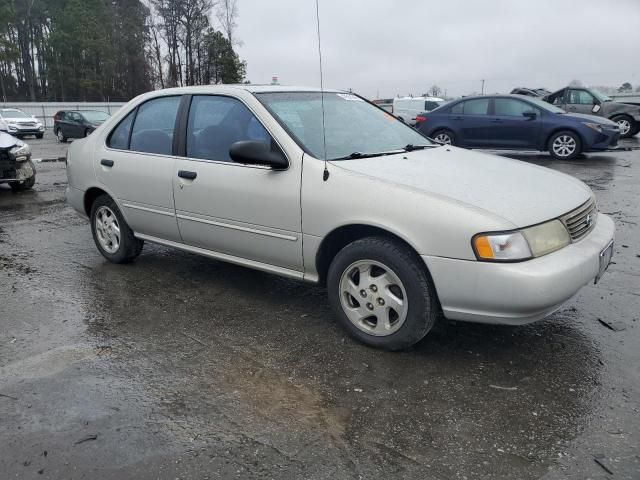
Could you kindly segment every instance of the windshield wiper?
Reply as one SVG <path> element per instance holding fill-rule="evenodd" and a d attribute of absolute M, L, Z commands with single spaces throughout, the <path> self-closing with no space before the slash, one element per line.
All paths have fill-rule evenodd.
<path fill-rule="evenodd" d="M 354 152 L 350 154 L 343 157 L 335 158 L 328 161 L 343 160 L 355 159 L 368 158 L 382 156 L 395 154 L 401 152 L 402 150 L 398 151 L 392 151 L 384 152 L 368 153 Z"/>
<path fill-rule="evenodd" d="M 440 145 L 434 144 L 427 144 L 417 145 L 409 144 L 404 147 L 402 147 L 402 150 L 409 152 L 416 150 L 420 150 L 425 148 L 429 148 L 438 146 Z"/>

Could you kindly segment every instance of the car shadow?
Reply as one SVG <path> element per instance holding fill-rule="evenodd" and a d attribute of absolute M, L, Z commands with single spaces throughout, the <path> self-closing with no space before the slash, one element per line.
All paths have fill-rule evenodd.
<path fill-rule="evenodd" d="M 111 346 L 113 366 L 149 397 L 155 411 L 179 422 L 189 435 L 209 436 L 231 420 L 235 432 L 258 437 L 287 451 L 294 444 L 314 442 L 335 453 L 337 462 L 377 463 L 384 471 L 399 463 L 409 471 L 418 470 L 436 457 L 456 456 L 463 444 L 469 468 L 487 461 L 493 471 L 507 475 L 526 465 L 544 461 L 579 431 L 593 407 L 600 375 L 600 354 L 594 341 L 580 329 L 580 311 L 569 306 L 544 321 L 527 326 L 513 327 L 440 321 L 423 341 L 405 352 L 386 352 L 361 345 L 344 334 L 327 304 L 326 289 L 148 244 L 134 265 L 113 265 L 103 261 L 83 273 L 77 285 L 87 299 L 87 333 L 98 344 Z M 511 454 L 498 457 L 489 445 L 508 443 Z M 455 467 L 442 475 L 466 471 L 466 464 Z"/>

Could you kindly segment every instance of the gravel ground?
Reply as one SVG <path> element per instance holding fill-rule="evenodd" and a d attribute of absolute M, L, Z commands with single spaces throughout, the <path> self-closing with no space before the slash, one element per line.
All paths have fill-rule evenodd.
<path fill-rule="evenodd" d="M 369 349 L 347 338 L 330 313 L 324 289 L 149 244 L 134 265 L 110 265 L 96 252 L 88 224 L 64 204 L 65 163 L 40 163 L 35 190 L 16 194 L 0 185 L 0 478 L 101 479 L 203 479 L 207 478 L 340 479 L 400 478 L 433 479 L 638 479 L 640 470 L 640 244 L 640 151 L 591 155 L 569 162 L 557 162 L 542 154 L 508 155 L 577 176 L 594 190 L 601 210 L 614 218 L 617 230 L 614 262 L 600 284 L 587 286 L 568 304 L 546 320 L 523 327 L 506 327 L 442 321 L 415 349 L 397 354 Z M 64 156 L 64 147 L 48 136 L 41 141 L 28 139 L 36 155 Z M 626 144 L 640 145 L 636 138 Z"/>

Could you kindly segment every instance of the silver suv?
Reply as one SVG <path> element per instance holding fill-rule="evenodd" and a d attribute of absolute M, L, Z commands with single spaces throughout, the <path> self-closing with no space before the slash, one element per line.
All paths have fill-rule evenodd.
<path fill-rule="evenodd" d="M 303 88 L 242 85 L 190 87 L 157 91 L 137 97 L 88 137 L 72 143 L 68 153 L 68 203 L 89 220 L 98 251 L 111 262 L 131 262 L 148 241 L 301 280 L 327 285 L 329 299 L 340 322 L 352 336 L 370 345 L 392 350 L 405 348 L 421 340 L 441 314 L 450 319 L 523 325 L 552 313 L 585 284 L 601 277 L 611 258 L 614 229 L 612 220 L 597 211 L 592 191 L 580 181 L 554 171 L 508 159 L 435 144 L 378 107 L 351 93 Z"/>

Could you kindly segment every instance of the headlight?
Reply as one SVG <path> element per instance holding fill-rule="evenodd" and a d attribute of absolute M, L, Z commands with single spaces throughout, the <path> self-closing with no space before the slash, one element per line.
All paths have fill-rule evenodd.
<path fill-rule="evenodd" d="M 602 127 L 601 125 L 596 123 L 582 122 L 584 125 L 600 133 L 602 132 Z"/>
<path fill-rule="evenodd" d="M 488 261 L 520 261 L 548 254 L 569 244 L 570 240 L 569 234 L 563 224 L 558 219 L 514 232 L 478 234 L 472 240 L 473 249 L 478 259 Z"/>
<path fill-rule="evenodd" d="M 16 161 L 23 161 L 27 160 L 31 152 L 30 148 L 28 144 L 24 144 L 22 145 L 13 147 L 8 153 L 14 157 Z"/>

